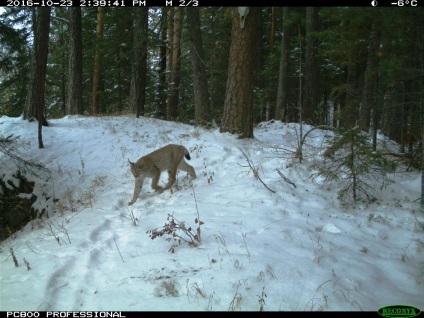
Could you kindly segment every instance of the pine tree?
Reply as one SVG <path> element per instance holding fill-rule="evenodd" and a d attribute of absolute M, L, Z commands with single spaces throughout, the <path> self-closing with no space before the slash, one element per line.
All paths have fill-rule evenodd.
<path fill-rule="evenodd" d="M 31 19 L 31 14 L 33 9 L 26 7 L 4 7 L 3 11 L 0 15 L 0 104 L 0 113 L 10 116 L 20 116 L 24 110 L 24 106 L 27 92 L 28 78 L 29 70 L 30 50 L 27 39 L 30 34 L 25 28 L 21 29 L 13 27 L 18 24 L 24 26 L 30 23 Z"/>
<path fill-rule="evenodd" d="M 186 9 L 186 13 L 188 26 L 190 54 L 193 73 L 194 99 L 195 107 L 195 125 L 205 125 L 211 121 L 210 101 L 209 100 L 208 85 L 206 75 L 206 68 L 204 62 L 204 54 L 202 36 L 201 34 L 199 8 L 191 7 Z"/>
<path fill-rule="evenodd" d="M 82 39 L 81 16 L 81 7 L 72 7 L 68 9 L 69 11 L 70 30 L 69 43 L 69 68 L 68 91 L 68 97 L 66 111 L 67 114 L 83 114 L 82 93 L 82 70 L 83 72 L 82 63 Z"/>
<path fill-rule="evenodd" d="M 246 8 L 250 11 L 246 11 L 244 7 L 239 7 L 234 9 L 233 16 L 232 40 L 230 50 L 230 54 L 224 112 L 220 128 L 220 132 L 229 132 L 233 134 L 238 134 L 239 138 L 253 138 L 253 120 L 252 116 L 253 102 L 253 81 L 254 77 L 256 30 L 260 8 L 254 7 Z M 238 9 L 244 10 L 243 13 Z"/>
<path fill-rule="evenodd" d="M 145 6 L 139 8 L 135 8 L 134 18 L 133 39 L 133 54 L 134 58 L 132 64 L 132 72 L 130 96 L 129 98 L 131 111 L 135 113 L 137 118 L 144 114 L 145 101 L 146 97 L 146 83 L 147 61 L 147 40 L 148 18 L 148 10 Z"/>

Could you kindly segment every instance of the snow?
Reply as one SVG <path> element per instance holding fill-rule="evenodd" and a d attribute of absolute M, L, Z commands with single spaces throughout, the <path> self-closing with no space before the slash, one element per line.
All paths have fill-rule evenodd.
<path fill-rule="evenodd" d="M 50 120 L 50 127 L 43 127 L 44 149 L 38 149 L 37 123 L 4 116 L 0 119 L 0 136 L 20 136 L 22 158 L 43 163 L 52 175 L 30 176 L 36 183 L 34 191 L 38 198 L 35 207 L 45 211 L 43 219 L 36 219 L 0 244 L 0 309 L 4 311 L 22 310 L 57 311 L 320 311 L 375 311 L 384 306 L 404 303 L 424 310 L 424 216 L 419 205 L 421 174 L 416 171 L 397 173 L 391 177 L 395 181 L 382 191 L 380 200 L 374 203 L 354 202 L 343 204 L 337 200 L 338 182 L 329 183 L 311 176 L 316 172 L 309 165 L 315 160 L 320 160 L 328 131 L 316 129 L 308 136 L 302 164 L 294 156 L 299 125 L 293 123 L 263 122 L 254 129 L 255 140 L 238 139 L 233 135 L 177 123 L 143 117 L 138 119 L 130 116 L 106 117 L 69 116 Z M 147 178 L 137 203 L 129 207 L 134 185 L 128 162 L 170 143 L 181 144 L 189 148 L 198 179 L 192 180 L 181 171 L 173 188 L 160 194 L 153 191 Z M 201 221 L 201 242 L 195 247 L 183 242 L 179 245 L 167 235 L 151 239 L 148 230 L 162 229 L 169 215 L 195 230 Z M 11 247 L 20 266 L 15 266 L 11 253 Z M 167 182 L 167 175 L 163 172 L 161 183 Z M 280 171 L 291 184 L 283 179 L 276 169 Z M 304 126 L 304 133 L 312 127 Z"/>

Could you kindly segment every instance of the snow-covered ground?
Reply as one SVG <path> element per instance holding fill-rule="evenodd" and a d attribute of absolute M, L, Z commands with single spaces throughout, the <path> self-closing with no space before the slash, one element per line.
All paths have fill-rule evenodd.
<path fill-rule="evenodd" d="M 390 176 L 395 182 L 382 191 L 380 200 L 372 204 L 360 203 L 342 204 L 336 199 L 340 183 L 312 179 L 311 161 L 321 159 L 326 131 L 316 130 L 311 133 L 304 150 L 306 159 L 300 164 L 294 155 L 298 125 L 275 122 L 262 123 L 254 129 L 254 140 L 241 140 L 232 135 L 173 122 L 127 116 L 113 117 L 85 117 L 71 116 L 50 121 L 50 127 L 43 127 L 44 149 L 38 149 L 37 123 L 3 116 L 0 120 L 0 136 L 18 135 L 22 144 L 21 156 L 25 159 L 43 163 L 52 173 L 35 180 L 36 208 L 45 210 L 43 219 L 37 219 L 0 244 L 0 310 L 44 310 L 183 311 L 336 311 L 376 311 L 381 307 L 396 304 L 407 304 L 424 310 L 424 216 L 419 205 L 421 174 L 416 171 Z M 129 207 L 134 185 L 128 162 L 170 143 L 182 144 L 190 150 L 191 162 L 199 177 L 193 181 L 181 171 L 173 188 L 160 194 L 154 193 L 147 178 L 137 203 Z M 200 225 L 201 242 L 195 247 L 183 242 L 179 245 L 168 235 L 151 239 L 149 230 L 162 230 L 170 214 L 194 233 Z M 181 229 L 176 233 L 191 241 Z M 166 182 L 167 174 L 163 172 L 161 182 Z M 19 265 L 15 266 L 10 247 Z M 198 217 L 204 224 L 195 223 Z"/>

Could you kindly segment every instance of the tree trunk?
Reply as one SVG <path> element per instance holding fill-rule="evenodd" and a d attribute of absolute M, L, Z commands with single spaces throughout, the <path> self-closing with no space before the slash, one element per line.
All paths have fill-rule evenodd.
<path fill-rule="evenodd" d="M 420 119 L 421 123 L 420 127 L 421 131 L 421 187 L 421 201 L 420 199 L 421 207 L 421 211 L 424 212 L 424 93 L 423 95 L 424 89 L 424 82 L 422 78 L 421 79 L 420 84 L 416 84 L 421 86 L 421 94 L 418 100 L 419 101 Z M 418 56 L 419 66 L 420 70 L 424 70 L 424 22 L 421 18 L 421 23 L 418 24 L 419 38 L 418 36 L 417 43 L 419 43 L 417 52 Z M 424 12 L 424 9 L 421 10 Z"/>
<path fill-rule="evenodd" d="M 220 129 L 220 132 L 229 132 L 233 134 L 238 134 L 240 138 L 253 138 L 253 124 L 252 120 L 253 106 L 253 84 L 254 76 L 256 31 L 260 9 L 259 7 L 250 7 L 247 14 L 245 10 L 246 7 L 236 7 L 233 11 L 233 16 L 230 52 L 227 83 L 223 116 Z"/>
<path fill-rule="evenodd" d="M 181 53 L 181 48 L 180 43 L 182 27 L 182 8 L 174 7 L 169 11 L 173 13 L 171 17 L 169 22 L 170 26 L 169 31 L 169 38 L 172 43 L 170 50 L 170 61 L 169 65 L 170 74 L 168 83 L 169 87 L 168 101 L 167 106 L 167 120 L 173 120 L 177 119 L 178 113 L 179 86 L 180 80 L 180 67 L 181 63 L 180 59 Z"/>
<path fill-rule="evenodd" d="M 274 47 L 275 43 L 275 38 L 276 20 L 276 9 L 277 8 L 273 7 L 271 9 L 271 22 L 270 39 L 270 49 L 272 49 Z"/>
<path fill-rule="evenodd" d="M 189 42 L 191 61 L 193 72 L 194 99 L 195 107 L 195 125 L 204 125 L 211 122 L 211 113 L 206 73 L 206 69 L 204 61 L 204 54 L 200 26 L 199 8 L 191 7 L 186 9 L 189 38 Z"/>
<path fill-rule="evenodd" d="M 266 88 L 267 94 L 266 93 L 267 98 L 266 105 L 265 120 L 268 121 L 272 118 L 269 117 L 274 115 L 273 114 L 272 109 L 274 104 L 275 98 L 275 94 L 276 92 L 274 83 L 275 81 L 275 77 L 274 79 L 275 74 L 270 74 L 268 80 L 268 87 Z M 275 42 L 276 16 L 276 8 L 272 6 L 271 13 L 271 23 L 270 40 L 269 38 L 270 44 L 270 49 L 271 53 L 274 50 Z"/>
<path fill-rule="evenodd" d="M 39 120 L 40 124 L 44 126 L 48 126 L 48 123 L 44 115 L 44 99 L 46 83 L 47 61 L 49 40 L 50 20 L 50 13 L 51 9 L 47 10 L 40 10 L 43 8 L 34 8 L 33 15 L 33 23 L 32 28 L 34 35 L 34 45 L 31 60 L 31 69 L 27 97 L 25 103 L 26 114 L 24 114 L 24 119 L 35 119 Z"/>
<path fill-rule="evenodd" d="M 344 97 L 344 104 L 341 110 L 341 126 L 347 129 L 353 128 L 354 126 L 358 124 L 357 108 L 359 101 L 355 93 L 357 92 L 358 74 L 357 65 L 353 61 L 354 57 L 352 56 L 352 52 L 349 52 L 348 60 L 346 83 L 346 89 Z"/>
<path fill-rule="evenodd" d="M 44 115 L 45 95 L 46 76 L 48 51 L 51 7 L 37 7 L 35 12 L 34 35 L 34 44 L 32 62 L 31 74 L 30 76 L 31 82 L 29 86 L 30 91 L 28 94 L 26 103 L 28 107 L 27 113 L 29 118 L 37 118 L 38 122 L 38 138 L 39 148 L 44 148 L 42 137 L 42 125 L 48 125 Z"/>
<path fill-rule="evenodd" d="M 130 94 L 130 110 L 135 111 L 137 119 L 140 115 L 144 115 L 144 109 L 146 94 L 146 84 L 147 62 L 147 49 L 148 7 L 141 7 L 139 8 L 135 8 L 134 25 L 133 34 L 134 32 L 133 44 L 134 58 L 132 66 L 132 74 Z"/>
<path fill-rule="evenodd" d="M 159 46 L 160 51 L 160 55 L 158 71 L 158 76 L 159 82 L 156 103 L 157 101 L 157 116 L 160 118 L 166 118 L 167 97 L 166 90 L 166 80 L 167 50 L 167 34 L 168 8 L 164 6 L 161 11 L 160 36 L 161 38 Z"/>
<path fill-rule="evenodd" d="M 291 8 L 285 6 L 284 10 L 283 23 L 283 27 L 282 44 L 280 61 L 279 72 L 279 78 L 277 90 L 277 97 L 275 113 L 275 119 L 280 120 L 284 120 L 286 113 L 287 102 L 288 76 L 287 72 L 288 66 L 288 58 L 289 46 L 292 32 L 291 28 L 292 24 L 290 16 L 290 12 Z"/>
<path fill-rule="evenodd" d="M 359 123 L 362 130 L 367 131 L 371 128 L 372 130 L 373 141 L 372 143 L 374 152 L 376 149 L 376 138 L 378 126 L 378 122 L 380 117 L 381 111 L 378 106 L 378 98 L 377 94 L 378 88 L 377 84 L 379 69 L 378 53 L 380 42 L 377 21 L 379 10 L 377 7 L 373 16 L 373 22 L 371 28 L 369 39 L 367 62 L 364 81 L 364 85 Z"/>
<path fill-rule="evenodd" d="M 361 43 L 358 42 L 348 47 L 348 51 L 346 53 L 347 64 L 345 74 L 346 72 L 346 87 L 344 91 L 343 105 L 340 116 L 341 118 L 341 126 L 346 129 L 350 129 L 358 125 L 359 114 L 358 112 L 360 100 L 359 89 L 360 76 L 361 72 L 360 71 L 361 61 L 359 56 L 361 51 Z M 347 32 L 353 27 L 355 27 L 354 21 L 348 21 L 340 27 L 345 29 L 344 33 Z"/>
<path fill-rule="evenodd" d="M 69 41 L 69 68 L 68 91 L 68 99 L 66 109 L 66 114 L 83 114 L 82 95 L 83 91 L 82 80 L 82 73 L 83 69 L 82 64 L 82 32 L 81 11 L 81 7 L 69 7 L 69 14 L 70 30 Z"/>
<path fill-rule="evenodd" d="M 33 103 L 33 95 L 32 97 L 33 92 L 37 92 L 33 86 L 35 81 L 34 79 L 35 75 L 36 60 L 37 56 L 34 52 L 31 56 L 30 64 L 31 62 L 30 70 L 28 88 L 25 103 L 25 108 L 23 119 L 33 120 L 34 117 L 36 117 L 36 111 L 35 106 Z M 32 31 L 35 37 L 36 32 L 36 28 L 37 14 L 36 8 L 31 8 L 32 20 Z M 35 51 L 35 45 L 32 50 Z"/>
<path fill-rule="evenodd" d="M 98 46 L 103 38 L 103 19 L 104 15 L 105 7 L 98 7 L 97 14 L 97 29 L 96 27 L 97 46 L 95 55 L 93 75 L 92 93 L 91 106 L 93 114 L 97 114 L 100 113 L 100 108 L 101 82 L 102 60 L 102 55 L 101 50 Z"/>
<path fill-rule="evenodd" d="M 304 122 L 312 123 L 316 122 L 315 114 L 318 104 L 318 68 L 316 58 L 317 41 L 314 34 L 318 31 L 318 7 L 306 7 L 306 37 L 305 60 L 304 92 L 303 105 L 302 109 L 303 111 L 302 117 Z"/>
<path fill-rule="evenodd" d="M 35 99 L 38 118 L 38 136 L 39 148 L 44 148 L 42 137 L 42 125 L 45 124 L 44 107 L 45 109 L 45 93 L 46 77 L 47 65 L 48 49 L 49 39 L 50 19 L 51 7 L 42 7 L 37 9 L 38 12 L 37 17 L 37 30 L 36 37 L 39 40 L 33 39 L 36 44 L 36 51 L 35 51 L 37 58 L 35 74 L 37 75 L 37 84 L 39 91 Z"/>

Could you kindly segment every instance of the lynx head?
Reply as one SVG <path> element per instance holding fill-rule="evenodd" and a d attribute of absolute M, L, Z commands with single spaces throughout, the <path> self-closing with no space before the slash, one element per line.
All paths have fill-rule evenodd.
<path fill-rule="evenodd" d="M 128 159 L 128 160 L 130 164 L 131 171 L 134 177 L 137 178 L 140 174 L 142 171 L 144 165 L 142 164 L 144 163 L 139 164 L 132 162 Z"/>

